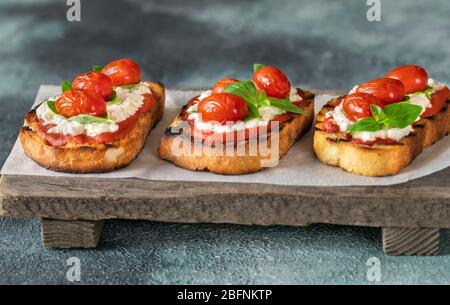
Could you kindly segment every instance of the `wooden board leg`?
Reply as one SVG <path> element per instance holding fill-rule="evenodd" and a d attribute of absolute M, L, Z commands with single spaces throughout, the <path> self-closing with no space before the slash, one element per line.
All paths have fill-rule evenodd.
<path fill-rule="evenodd" d="M 439 246 L 440 230 L 435 228 L 392 228 L 382 228 L 383 249 L 385 253 L 393 255 L 437 255 L 439 251 Z"/>
<path fill-rule="evenodd" d="M 87 221 L 81 220 L 73 221 L 46 219 L 42 219 L 41 224 L 41 235 L 43 244 L 47 247 L 54 248 L 95 248 L 100 237 L 103 225 L 103 221 Z"/>

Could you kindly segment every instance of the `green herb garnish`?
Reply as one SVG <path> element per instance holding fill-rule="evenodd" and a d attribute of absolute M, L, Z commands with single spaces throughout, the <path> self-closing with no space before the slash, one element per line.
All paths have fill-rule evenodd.
<path fill-rule="evenodd" d="M 92 69 L 92 71 L 97 72 L 101 72 L 103 68 L 102 66 L 98 65 L 94 65 Z"/>
<path fill-rule="evenodd" d="M 107 117 L 98 117 L 90 115 L 82 114 L 75 116 L 68 119 L 70 121 L 77 122 L 81 124 L 100 123 L 115 123 L 115 122 Z"/>
<path fill-rule="evenodd" d="M 249 117 L 247 119 L 255 118 L 260 116 L 259 112 L 259 108 L 266 106 L 273 106 L 281 109 L 286 111 L 305 115 L 306 113 L 304 110 L 298 107 L 294 104 L 290 102 L 288 98 L 284 99 L 280 99 L 268 97 L 263 89 L 259 94 L 253 82 L 249 80 L 245 80 L 229 85 L 224 91 L 241 97 L 245 100 L 249 109 L 250 113 Z"/>
<path fill-rule="evenodd" d="M 422 112 L 422 107 L 417 105 L 410 104 L 409 102 L 401 102 L 386 106 L 384 110 L 373 104 L 371 106 L 371 110 L 373 117 L 364 118 L 356 122 L 349 127 L 347 131 L 349 134 L 357 131 L 369 131 L 373 132 L 385 128 L 405 128 L 415 122 Z"/>
<path fill-rule="evenodd" d="M 253 65 L 253 68 L 254 72 L 258 70 L 263 67 L 264 67 L 264 65 L 256 63 L 256 64 Z"/>
<path fill-rule="evenodd" d="M 61 85 L 61 89 L 63 93 L 67 91 L 68 90 L 72 89 L 72 85 L 71 83 L 67 81 L 63 81 Z"/>
<path fill-rule="evenodd" d="M 415 95 L 425 94 L 430 101 L 431 99 L 431 94 L 433 90 L 433 88 L 429 86 L 427 86 L 427 88 L 423 91 L 419 91 L 412 94 Z M 410 100 L 410 97 L 407 97 L 407 100 Z"/>
<path fill-rule="evenodd" d="M 47 105 L 51 111 L 55 113 L 56 114 L 57 114 L 56 103 L 56 101 L 50 100 L 48 102 L 47 100 Z"/>
<path fill-rule="evenodd" d="M 116 91 L 113 91 L 113 93 L 111 97 L 107 102 L 109 104 L 120 104 L 121 102 L 117 95 Z"/>
<path fill-rule="evenodd" d="M 138 85 L 139 84 L 129 84 L 131 85 L 126 85 L 120 86 L 121 88 L 130 89 L 131 89 Z"/>
<path fill-rule="evenodd" d="M 269 100 L 271 106 L 273 106 L 284 110 L 290 112 L 300 114 L 306 114 L 304 110 L 298 107 L 287 99 L 279 99 L 271 97 L 266 98 Z"/>

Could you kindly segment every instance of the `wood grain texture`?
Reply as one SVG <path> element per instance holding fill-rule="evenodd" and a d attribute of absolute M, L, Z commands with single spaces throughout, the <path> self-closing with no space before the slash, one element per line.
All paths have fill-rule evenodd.
<path fill-rule="evenodd" d="M 56 177 L 4 176 L 0 189 L 4 213 L 9 216 L 50 218 L 68 220 L 96 220 L 117 218 L 130 219 L 141 219 L 176 222 L 228 223 L 271 225 L 275 224 L 290 225 L 306 225 L 314 223 L 324 223 L 381 227 L 405 227 L 450 228 L 450 188 L 448 183 L 450 175 L 450 168 L 432 175 L 403 184 L 390 186 L 348 187 L 309 187 L 230 183 L 151 181 L 135 179 L 60 178 Z"/>
<path fill-rule="evenodd" d="M 54 248 L 92 248 L 96 247 L 102 231 L 103 221 L 70 221 L 46 219 L 42 219 L 41 226 L 41 235 L 43 244 L 47 247 Z"/>
<path fill-rule="evenodd" d="M 437 255 L 439 251 L 439 243 L 440 233 L 439 229 L 431 228 L 382 228 L 383 249 L 385 253 L 393 255 Z"/>

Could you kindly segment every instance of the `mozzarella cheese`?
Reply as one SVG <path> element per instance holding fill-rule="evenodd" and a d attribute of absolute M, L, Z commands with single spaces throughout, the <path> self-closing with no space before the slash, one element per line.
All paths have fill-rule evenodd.
<path fill-rule="evenodd" d="M 152 93 L 150 89 L 146 83 L 142 82 L 130 88 L 124 87 L 116 87 L 115 90 L 118 98 L 120 102 L 119 104 L 113 104 L 107 103 L 107 109 L 108 117 L 117 123 L 125 120 L 134 114 L 143 105 L 144 99 L 144 95 Z"/>
<path fill-rule="evenodd" d="M 68 135 L 75 136 L 83 134 L 93 137 L 103 133 L 112 132 L 116 132 L 119 128 L 118 123 L 125 120 L 134 114 L 143 105 L 144 97 L 143 95 L 152 93 L 150 89 L 146 83 L 142 82 L 132 87 L 118 87 L 114 88 L 120 103 L 116 104 L 107 103 L 107 110 L 108 116 L 114 123 L 110 122 L 106 123 L 97 123 L 81 124 L 75 121 L 71 121 L 64 117 L 53 112 L 48 106 L 47 102 L 49 101 L 56 101 L 60 96 L 53 96 L 39 106 L 36 110 L 37 117 L 44 121 L 44 125 L 56 125 L 48 130 L 48 133 Z"/>
<path fill-rule="evenodd" d="M 430 100 L 425 93 L 413 93 L 408 95 L 411 104 L 418 105 L 422 107 L 422 113 L 426 111 L 426 109 L 431 107 L 432 105 Z M 428 86 L 432 88 L 431 94 L 436 93 L 434 92 L 441 90 L 444 86 L 445 88 L 445 84 L 436 82 L 432 79 L 428 79 Z"/>
<path fill-rule="evenodd" d="M 264 106 L 259 109 L 260 117 L 245 121 L 232 122 L 228 122 L 225 124 L 221 124 L 217 122 L 202 122 L 201 115 L 197 112 L 198 102 L 211 95 L 211 90 L 208 90 L 201 93 L 197 100 L 198 101 L 186 110 L 189 114 L 188 119 L 193 120 L 196 128 L 205 131 L 211 131 L 217 133 L 224 133 L 238 131 L 256 127 L 267 126 L 272 119 L 278 115 L 287 112 L 274 106 Z M 289 99 L 291 102 L 295 102 L 303 100 L 296 88 L 291 88 Z"/>
<path fill-rule="evenodd" d="M 208 97 L 212 94 L 212 90 L 209 90 L 202 92 L 198 98 L 198 101 L 200 101 Z"/>
<path fill-rule="evenodd" d="M 303 99 L 298 93 L 298 92 L 297 88 L 293 87 L 291 87 L 291 90 L 289 96 L 289 100 L 292 102 L 298 102 L 303 100 Z"/>
<path fill-rule="evenodd" d="M 348 128 L 353 122 L 347 118 L 344 112 L 343 111 L 342 103 L 341 103 L 331 111 L 327 112 L 325 116 L 328 118 L 331 117 L 335 123 L 336 124 L 340 127 L 340 131 L 342 132 L 346 132 Z"/>
<path fill-rule="evenodd" d="M 411 124 L 408 126 L 407 127 L 400 129 L 401 128 L 382 129 L 375 132 L 363 131 L 354 132 L 353 134 L 353 138 L 361 139 L 362 141 L 367 142 L 373 141 L 377 139 L 377 138 L 382 139 L 392 139 L 396 141 L 400 140 L 404 137 L 408 135 L 414 130 Z"/>
<path fill-rule="evenodd" d="M 358 86 L 354 86 L 349 92 L 348 94 L 352 94 L 356 93 L 356 92 L 358 88 Z"/>

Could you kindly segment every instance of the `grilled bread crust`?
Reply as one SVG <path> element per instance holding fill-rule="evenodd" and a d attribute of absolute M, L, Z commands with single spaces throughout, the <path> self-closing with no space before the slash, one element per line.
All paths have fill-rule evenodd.
<path fill-rule="evenodd" d="M 328 165 L 335 166 L 352 173 L 367 176 L 387 176 L 394 175 L 407 166 L 427 147 L 431 146 L 450 132 L 450 100 L 448 100 L 440 112 L 431 117 L 422 119 L 413 124 L 414 131 L 407 136 L 400 140 L 399 144 L 387 145 L 361 145 L 352 142 L 350 136 L 344 133 L 329 133 L 325 131 L 322 125 L 326 113 L 333 110 L 335 106 L 336 99 L 328 102 L 321 110 L 317 116 L 314 129 L 313 146 L 314 153 L 321 162 Z"/>
<path fill-rule="evenodd" d="M 249 140 L 234 145 L 234 152 L 230 154 L 224 155 L 223 153 L 219 155 L 212 153 L 200 155 L 196 155 L 193 151 L 174 154 L 172 147 L 179 134 L 175 134 L 171 132 L 171 126 L 175 126 L 181 121 L 180 114 L 175 119 L 166 131 L 165 135 L 161 139 L 158 151 L 159 157 L 185 169 L 196 171 L 207 171 L 219 174 L 228 175 L 237 175 L 257 172 L 263 169 L 262 164 L 266 161 L 274 159 L 271 153 L 262 155 L 258 149 L 256 153 L 250 153 Z M 275 163 L 288 152 L 297 139 L 298 139 L 311 127 L 314 116 L 314 94 L 301 90 L 297 90 L 303 99 L 305 105 L 304 109 L 307 115 L 303 115 L 293 114 L 292 118 L 285 122 L 280 124 L 279 129 L 279 145 L 278 156 Z M 274 135 L 269 132 L 266 141 L 263 145 L 271 152 L 271 144 L 270 137 Z M 246 153 L 238 155 L 237 150 L 238 144 Z"/>
<path fill-rule="evenodd" d="M 144 146 L 146 138 L 152 128 L 158 123 L 162 116 L 164 111 L 165 97 L 165 91 L 164 86 L 160 83 L 154 83 L 146 82 L 156 98 L 156 105 L 151 111 L 144 113 L 140 113 L 136 124 L 128 135 L 117 141 L 111 143 L 90 145 L 75 145 L 73 144 L 61 147 L 48 145 L 44 138 L 37 131 L 38 119 L 34 109 L 26 115 L 24 125 L 20 131 L 20 140 L 24 153 L 41 166 L 54 171 L 73 173 L 96 173 L 109 172 L 126 166 L 132 162 L 138 155 Z"/>

